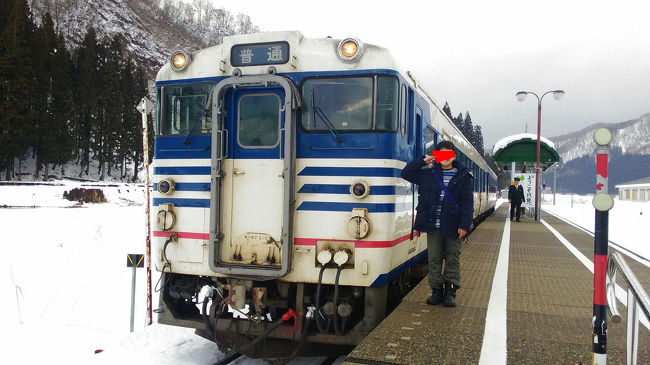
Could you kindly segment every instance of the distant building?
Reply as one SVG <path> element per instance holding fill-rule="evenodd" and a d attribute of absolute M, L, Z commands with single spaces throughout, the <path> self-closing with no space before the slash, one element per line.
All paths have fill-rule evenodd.
<path fill-rule="evenodd" d="M 645 201 L 650 201 L 650 177 L 644 178 L 632 181 L 617 185 L 614 187 L 619 189 L 618 195 L 620 200 Z"/>

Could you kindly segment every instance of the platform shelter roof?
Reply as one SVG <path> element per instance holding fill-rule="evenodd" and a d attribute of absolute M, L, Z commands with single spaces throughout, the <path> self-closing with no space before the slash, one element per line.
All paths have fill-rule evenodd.
<path fill-rule="evenodd" d="M 519 171 L 532 167 L 532 172 L 536 163 L 537 139 L 536 134 L 524 133 L 506 137 L 497 142 L 493 149 L 493 158 L 496 164 L 501 168 L 509 169 L 512 163 L 515 162 L 515 168 Z M 551 141 L 543 137 L 540 137 L 540 166 L 544 171 L 559 161 L 559 155 Z"/>

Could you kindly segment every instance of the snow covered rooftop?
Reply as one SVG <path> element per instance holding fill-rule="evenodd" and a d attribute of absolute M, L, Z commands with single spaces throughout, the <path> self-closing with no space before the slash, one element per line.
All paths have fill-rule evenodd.
<path fill-rule="evenodd" d="M 495 155 L 497 151 L 501 150 L 513 142 L 520 140 L 527 139 L 531 139 L 535 141 L 537 140 L 537 135 L 529 133 L 522 133 L 506 137 L 500 140 L 494 145 L 492 154 Z M 550 147 L 550 148 L 555 149 L 554 143 L 544 137 L 540 137 L 540 141 L 544 143 Z"/>
<path fill-rule="evenodd" d="M 650 188 L 650 177 L 646 177 L 646 178 L 639 179 L 616 185 L 615 187 L 619 188 L 620 187 L 644 187 L 649 186 Z"/>

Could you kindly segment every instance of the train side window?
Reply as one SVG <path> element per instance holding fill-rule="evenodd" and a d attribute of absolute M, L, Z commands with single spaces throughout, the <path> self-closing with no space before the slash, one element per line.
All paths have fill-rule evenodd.
<path fill-rule="evenodd" d="M 154 117 L 154 132 L 157 136 L 158 135 L 160 130 L 161 114 L 161 107 L 162 103 L 161 100 L 164 87 L 160 87 L 156 89 L 156 103 Z"/>
<path fill-rule="evenodd" d="M 478 191 L 479 184 L 478 182 L 479 178 L 478 171 L 477 167 L 475 163 L 472 163 L 473 172 L 474 174 L 474 191 Z"/>
<path fill-rule="evenodd" d="M 488 180 L 488 176 L 486 171 L 483 171 L 483 191 L 487 191 Z"/>
<path fill-rule="evenodd" d="M 411 115 L 413 107 L 412 105 L 414 102 L 414 95 L 412 89 L 408 88 L 407 96 L 406 111 L 406 117 L 407 121 L 406 125 L 408 137 L 408 144 L 412 144 L 414 140 L 414 136 L 413 134 L 414 132 L 413 123 L 411 123 Z"/>
<path fill-rule="evenodd" d="M 383 131 L 396 131 L 399 117 L 398 109 L 399 87 L 399 82 L 397 78 L 388 76 L 379 76 L 377 79 L 376 114 L 376 130 Z"/>
<path fill-rule="evenodd" d="M 425 139 L 426 137 L 425 146 L 425 154 L 431 156 L 432 152 L 432 151 L 436 149 L 436 134 L 433 130 L 428 127 L 426 127 L 426 134 Z"/>
<path fill-rule="evenodd" d="M 408 102 L 407 95 L 407 89 L 406 84 L 402 86 L 400 106 L 401 108 L 401 135 L 405 137 L 408 122 L 407 117 L 408 119 L 408 109 L 407 100 Z"/>

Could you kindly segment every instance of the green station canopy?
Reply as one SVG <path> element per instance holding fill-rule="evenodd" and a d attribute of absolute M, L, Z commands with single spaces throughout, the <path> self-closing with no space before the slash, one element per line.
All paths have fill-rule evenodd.
<path fill-rule="evenodd" d="M 533 134 L 525 133 L 507 137 L 497 142 L 493 149 L 493 158 L 498 167 L 506 170 L 510 169 L 512 162 L 515 162 L 515 168 L 519 171 L 526 170 L 528 167 L 533 173 L 536 162 L 537 140 L 537 136 Z M 544 171 L 559 161 L 559 155 L 555 149 L 553 143 L 548 139 L 540 137 L 540 166 Z"/>

